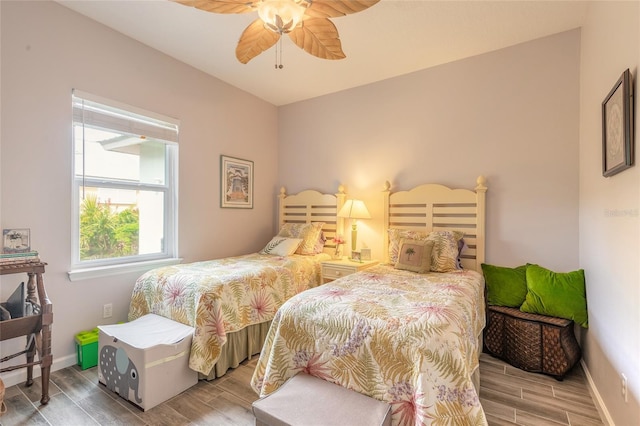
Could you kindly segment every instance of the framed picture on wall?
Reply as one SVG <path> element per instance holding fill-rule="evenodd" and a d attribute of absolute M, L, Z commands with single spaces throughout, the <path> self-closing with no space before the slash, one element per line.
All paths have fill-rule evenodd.
<path fill-rule="evenodd" d="M 253 163 L 252 161 L 221 155 L 221 208 L 253 208 Z"/>
<path fill-rule="evenodd" d="M 633 110 L 631 76 L 628 68 L 622 74 L 602 103 L 602 128 L 603 176 L 608 177 L 616 174 L 632 166 L 634 157 Z"/>

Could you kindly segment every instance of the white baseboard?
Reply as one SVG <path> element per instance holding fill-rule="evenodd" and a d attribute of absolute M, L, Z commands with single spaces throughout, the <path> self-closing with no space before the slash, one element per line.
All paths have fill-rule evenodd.
<path fill-rule="evenodd" d="M 26 382 L 27 378 L 27 372 L 26 368 L 21 368 L 2 374 L 2 379 L 6 388 L 20 383 Z M 77 357 L 75 354 L 52 360 L 54 361 L 51 367 L 52 372 L 77 364 Z M 36 378 L 41 376 L 41 372 L 40 367 L 36 365 L 33 369 L 33 377 Z"/>
<path fill-rule="evenodd" d="M 597 389 L 584 360 L 585 359 L 581 359 L 580 362 L 586 377 L 591 394 L 597 409 L 599 412 L 603 420 L 607 426 L 616 426 L 612 419 Z"/>

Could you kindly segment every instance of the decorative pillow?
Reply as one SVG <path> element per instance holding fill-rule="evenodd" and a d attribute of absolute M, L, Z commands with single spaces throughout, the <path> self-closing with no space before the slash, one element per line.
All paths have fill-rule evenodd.
<path fill-rule="evenodd" d="M 285 223 L 278 234 L 279 237 L 298 238 L 302 239 L 302 242 L 296 251 L 297 254 L 309 255 L 316 254 L 316 246 L 322 232 L 322 227 L 324 226 L 324 222 L 314 222 L 309 224 L 303 223 Z"/>
<path fill-rule="evenodd" d="M 300 245 L 303 239 L 289 238 L 275 236 L 271 240 L 260 252 L 260 254 L 269 254 L 281 256 L 289 256 L 295 253 L 295 252 Z"/>
<path fill-rule="evenodd" d="M 429 234 L 426 241 L 434 241 L 434 246 L 432 252 L 431 271 L 438 272 L 450 272 L 458 269 L 458 241 L 463 238 L 463 233 L 456 231 L 434 231 Z"/>
<path fill-rule="evenodd" d="M 395 265 L 398 260 L 399 246 L 401 239 L 409 239 L 417 241 L 423 241 L 427 239 L 428 233 L 419 231 L 409 230 L 405 230 L 394 228 L 388 229 L 389 243 L 389 263 Z"/>
<path fill-rule="evenodd" d="M 458 266 L 458 259 L 459 255 L 458 242 L 463 238 L 464 234 L 458 231 L 435 231 L 428 233 L 422 231 L 408 230 L 393 228 L 388 229 L 389 241 L 389 263 L 394 264 L 398 262 L 399 244 L 403 238 L 419 241 L 429 240 L 434 242 L 434 246 L 432 250 L 431 271 L 438 272 L 447 272 L 459 269 Z"/>
<path fill-rule="evenodd" d="M 323 232 L 321 230 L 319 238 L 316 242 L 315 246 L 314 247 L 314 252 L 315 254 L 322 253 L 324 249 L 325 241 L 326 243 L 326 238 Z"/>
<path fill-rule="evenodd" d="M 416 272 L 421 274 L 430 272 L 431 268 L 431 255 L 434 244 L 434 241 L 402 239 L 399 245 L 399 254 L 398 259 L 394 268 Z"/>
<path fill-rule="evenodd" d="M 585 278 L 583 269 L 565 273 L 554 272 L 537 265 L 529 265 L 526 270 L 527 292 L 525 301 L 519 309 L 525 312 L 557 317 L 573 320 L 584 328 L 588 328 L 588 317 L 586 299 Z"/>
<path fill-rule="evenodd" d="M 463 268 L 461 257 L 461 254 L 464 249 L 468 247 L 463 237 L 458 242 L 458 254 L 456 260 L 456 267 L 458 270 L 462 270 Z"/>
<path fill-rule="evenodd" d="M 525 300 L 527 292 L 527 285 L 526 276 L 527 264 L 514 268 L 498 266 L 483 263 L 481 265 L 487 289 L 487 304 L 510 307 L 520 307 Z"/>

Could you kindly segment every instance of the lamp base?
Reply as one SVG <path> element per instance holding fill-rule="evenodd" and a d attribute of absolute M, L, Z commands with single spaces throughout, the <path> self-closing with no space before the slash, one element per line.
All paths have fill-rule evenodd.
<path fill-rule="evenodd" d="M 352 225 L 351 238 L 352 252 L 356 252 L 357 246 L 357 224 L 355 220 L 354 219 L 354 223 Z"/>

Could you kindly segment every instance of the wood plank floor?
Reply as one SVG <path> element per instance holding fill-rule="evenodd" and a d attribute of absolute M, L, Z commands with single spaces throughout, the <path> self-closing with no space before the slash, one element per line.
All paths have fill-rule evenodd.
<path fill-rule="evenodd" d="M 209 382 L 203 381 L 173 398 L 145 412 L 142 411 L 98 384 L 97 367 L 82 371 L 76 366 L 51 373 L 50 402 L 44 406 L 40 405 L 40 380 L 36 379 L 32 387 L 26 388 L 23 383 L 6 389 L 5 402 L 9 411 L 0 418 L 0 426 L 27 425 L 60 425 L 64 426 L 109 425 L 254 425 L 251 404 L 257 397 L 249 383 L 257 357 L 228 372 L 224 377 Z M 481 382 L 480 397 L 489 425 L 516 425 L 555 426 L 561 425 L 580 426 L 603 425 L 589 392 L 584 374 L 579 365 L 574 368 L 562 382 L 543 375 L 524 372 L 482 353 L 481 360 Z"/>

